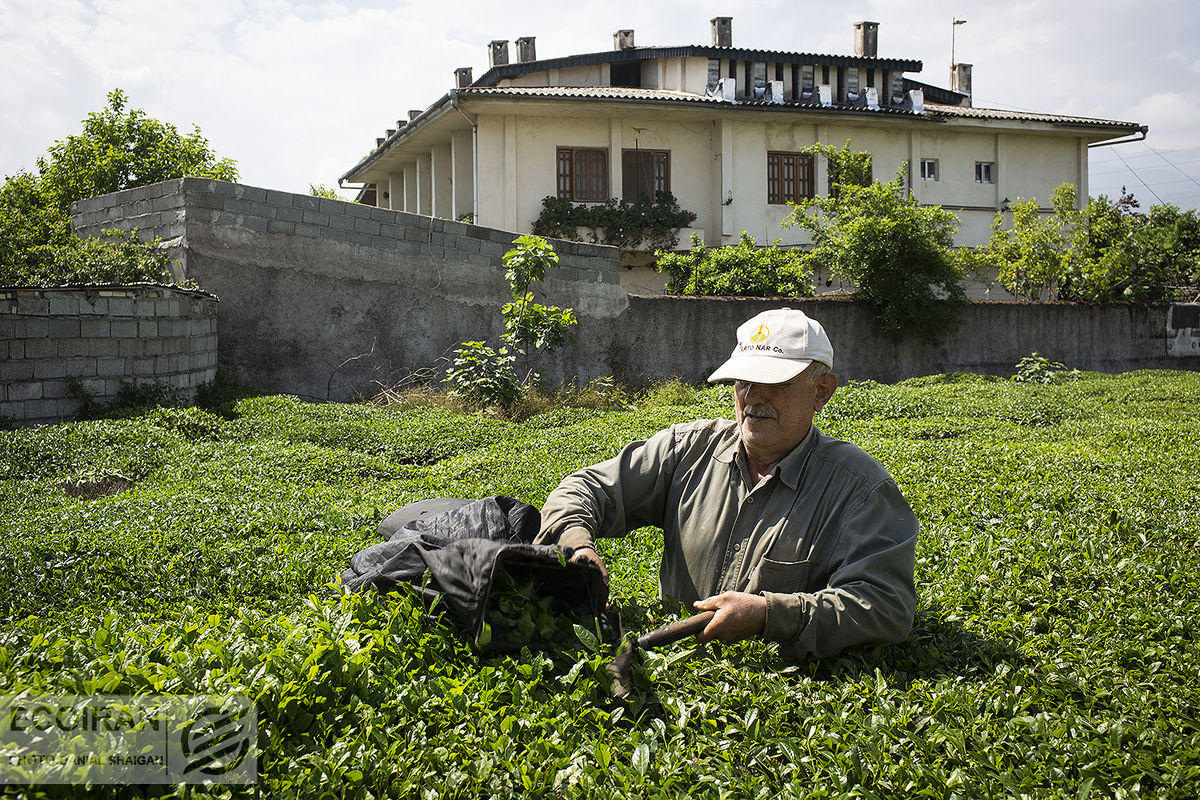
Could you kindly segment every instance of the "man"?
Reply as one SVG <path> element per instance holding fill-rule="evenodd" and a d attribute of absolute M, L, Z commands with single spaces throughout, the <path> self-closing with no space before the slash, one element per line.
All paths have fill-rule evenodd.
<path fill-rule="evenodd" d="M 605 566 L 593 547 L 596 537 L 621 535 L 648 524 L 665 531 L 660 580 L 661 596 L 717 613 L 698 638 L 734 641 L 758 636 L 779 642 L 782 652 L 795 658 L 822 657 L 859 644 L 901 642 L 910 633 L 915 606 L 914 561 L 917 521 L 887 470 L 858 447 L 822 434 L 811 422 L 836 391 L 832 345 L 820 324 L 798 310 L 780 309 L 760 313 L 737 329 L 738 341 L 729 359 L 708 378 L 710 382 L 734 380 L 736 420 L 707 420 L 677 425 L 625 447 L 616 457 L 568 476 L 546 499 L 538 541 L 574 548 L 574 557 Z"/>

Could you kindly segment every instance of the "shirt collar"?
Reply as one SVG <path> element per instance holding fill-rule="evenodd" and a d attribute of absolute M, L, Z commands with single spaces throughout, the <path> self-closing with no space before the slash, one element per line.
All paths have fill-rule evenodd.
<path fill-rule="evenodd" d="M 813 424 L 801 442 L 771 470 L 791 489 L 796 489 L 799 485 L 800 476 L 809 454 L 813 450 L 820 435 L 818 428 Z M 728 443 L 714 453 L 713 460 L 724 463 L 732 463 L 737 455 L 746 458 L 742 452 L 740 436 L 735 434 Z"/>

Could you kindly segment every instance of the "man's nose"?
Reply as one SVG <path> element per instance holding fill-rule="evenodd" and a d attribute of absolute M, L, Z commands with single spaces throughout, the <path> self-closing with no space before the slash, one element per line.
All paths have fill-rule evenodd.
<path fill-rule="evenodd" d="M 763 399 L 765 392 L 764 386 L 758 383 L 748 382 L 744 385 L 742 396 L 744 402 L 748 404 L 754 404 L 759 400 Z"/>

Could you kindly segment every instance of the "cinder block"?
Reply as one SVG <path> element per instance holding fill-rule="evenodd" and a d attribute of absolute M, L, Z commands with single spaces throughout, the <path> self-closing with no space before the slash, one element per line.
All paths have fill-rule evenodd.
<path fill-rule="evenodd" d="M 67 338 L 78 338 L 80 335 L 80 320 L 77 318 L 67 318 L 59 319 L 51 317 L 49 320 L 49 337 L 54 339 Z"/>
<path fill-rule="evenodd" d="M 110 336 L 116 338 L 129 338 L 137 336 L 138 324 L 136 321 L 129 319 L 123 320 L 112 320 L 110 323 Z"/>
<path fill-rule="evenodd" d="M 159 338 L 148 339 L 143 342 L 143 348 L 142 352 L 147 355 L 159 355 L 163 353 L 165 344 L 168 340 L 158 337 Z"/>
<path fill-rule="evenodd" d="M 293 207 L 289 204 L 282 205 L 276 209 L 276 219 L 281 221 L 290 222 L 303 222 L 305 213 L 302 209 Z"/>
<path fill-rule="evenodd" d="M 328 226 L 330 223 L 330 215 L 322 213 L 316 211 L 304 210 L 302 214 L 302 222 L 309 225 Z"/>
<path fill-rule="evenodd" d="M 269 220 L 267 224 L 267 232 L 288 235 L 295 235 L 297 226 L 296 223 L 289 221 Z"/>
<path fill-rule="evenodd" d="M 62 358 L 88 356 L 93 354 L 93 340 L 85 338 L 64 338 L 55 340 L 57 346 L 55 351 L 56 355 Z"/>
<path fill-rule="evenodd" d="M 47 380 L 42 382 L 43 392 L 43 398 L 50 399 L 58 399 L 70 397 L 67 380 Z"/>
<path fill-rule="evenodd" d="M 0 380 L 6 383 L 16 381 L 26 381 L 34 378 L 35 364 L 41 362 L 27 361 L 23 360 L 19 361 L 11 360 L 0 362 Z"/>
<path fill-rule="evenodd" d="M 110 323 L 108 319 L 99 319 L 85 318 L 80 321 L 80 335 L 85 338 L 94 337 L 108 337 L 110 334 Z"/>
<path fill-rule="evenodd" d="M 138 337 L 144 339 L 155 337 L 159 336 L 158 322 L 155 318 L 147 320 L 143 319 L 138 321 Z"/>
<path fill-rule="evenodd" d="M 12 339 L 7 342 L 7 358 L 13 360 L 24 359 L 25 355 L 24 350 L 26 342 L 22 339 Z"/>
<path fill-rule="evenodd" d="M 306 211 L 317 211 L 320 206 L 320 198 L 308 195 L 297 195 L 295 194 L 290 196 L 293 207 L 302 209 Z"/>
<path fill-rule="evenodd" d="M 43 296 L 28 296 L 23 294 L 18 296 L 17 303 L 17 313 L 22 315 L 33 316 L 45 316 L 49 315 L 49 300 Z"/>
<path fill-rule="evenodd" d="M 267 190 L 257 187 L 235 184 L 234 197 L 254 202 L 261 203 L 265 202 L 267 198 Z"/>
<path fill-rule="evenodd" d="M 291 193 L 281 191 L 267 189 L 264 200 L 267 204 L 278 207 L 292 208 L 291 197 Z"/>
<path fill-rule="evenodd" d="M 329 220 L 328 227 L 337 230 L 353 230 L 355 220 L 348 216 L 337 214 L 329 214 Z"/>
<path fill-rule="evenodd" d="M 43 387 L 41 381 L 27 381 L 29 382 L 11 383 L 8 386 L 7 397 L 8 401 L 21 401 L 38 400 L 43 397 Z"/>
<path fill-rule="evenodd" d="M 309 238 L 319 238 L 325 235 L 325 229 L 316 225 L 301 223 L 297 223 L 293 225 L 293 233 L 297 236 Z"/>
<path fill-rule="evenodd" d="M 80 311 L 80 302 L 74 295 L 55 293 L 49 297 L 49 314 L 52 316 L 62 316 L 77 315 Z"/>
<path fill-rule="evenodd" d="M 65 376 L 88 377 L 97 376 L 97 359 L 93 357 L 74 357 L 63 360 Z"/>
<path fill-rule="evenodd" d="M 58 341 L 47 336 L 46 338 L 30 339 L 25 340 L 24 354 L 26 358 L 33 359 L 53 357 L 57 357 L 57 351 Z"/>
<path fill-rule="evenodd" d="M 125 364 L 125 359 L 117 357 L 101 357 L 97 359 L 97 374 L 104 377 L 115 376 L 122 376 Z"/>
<path fill-rule="evenodd" d="M 128 366 L 129 370 L 133 376 L 141 377 L 153 375 L 156 367 L 156 359 L 152 357 L 135 357 L 130 361 Z"/>
<path fill-rule="evenodd" d="M 129 317 L 134 314 L 134 302 L 132 298 L 110 298 L 109 303 L 110 315 Z"/>

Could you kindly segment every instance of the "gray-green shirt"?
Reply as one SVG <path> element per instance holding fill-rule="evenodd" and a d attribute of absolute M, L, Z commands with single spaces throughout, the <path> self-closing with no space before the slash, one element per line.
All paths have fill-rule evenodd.
<path fill-rule="evenodd" d="M 752 485 L 734 421 L 705 420 L 674 426 L 624 448 L 616 457 L 567 476 L 545 501 L 539 540 L 575 548 L 647 525 L 660 526 L 665 533 L 659 592 L 686 604 L 730 589 L 761 594 L 769 601 L 764 637 L 780 642 L 782 652 L 797 658 L 827 656 L 852 645 L 903 641 L 910 632 L 915 608 L 914 564 L 917 520 L 885 468 L 859 448 L 825 435 L 812 426 L 807 436 L 757 487 Z"/>

